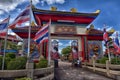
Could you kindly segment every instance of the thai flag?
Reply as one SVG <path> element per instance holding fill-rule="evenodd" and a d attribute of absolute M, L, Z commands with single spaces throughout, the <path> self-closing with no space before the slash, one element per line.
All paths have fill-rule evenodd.
<path fill-rule="evenodd" d="M 25 10 L 17 16 L 12 24 L 10 24 L 9 28 L 15 28 L 17 26 L 15 25 L 20 25 L 25 22 L 30 20 L 30 10 L 31 6 L 27 6 Z"/>
<path fill-rule="evenodd" d="M 7 29 L 10 17 L 9 17 L 5 19 L 0 23 L 0 35 L 6 34 L 7 33 Z"/>
<path fill-rule="evenodd" d="M 118 33 L 116 33 L 116 37 L 114 41 L 114 45 L 113 43 L 115 50 L 116 48 L 117 53 L 120 53 L 120 47 L 118 46 L 120 46 L 118 37 Z"/>
<path fill-rule="evenodd" d="M 108 36 L 108 32 L 107 34 L 106 29 L 104 29 L 103 39 L 106 43 L 108 41 L 109 37 Z"/>
<path fill-rule="evenodd" d="M 37 32 L 35 36 L 34 41 L 38 42 L 36 43 L 38 44 L 42 43 L 44 40 L 48 40 L 49 32 L 49 30 L 50 22 L 49 22 L 44 26 Z"/>

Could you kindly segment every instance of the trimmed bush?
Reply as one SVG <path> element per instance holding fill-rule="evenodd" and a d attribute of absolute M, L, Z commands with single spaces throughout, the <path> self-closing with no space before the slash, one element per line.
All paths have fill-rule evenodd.
<path fill-rule="evenodd" d="M 11 57 L 9 58 L 14 59 L 16 57 L 15 53 L 7 53 L 5 57 Z"/>
<path fill-rule="evenodd" d="M 111 59 L 111 64 L 120 64 L 120 58 L 115 58 L 117 57 Z"/>
<path fill-rule="evenodd" d="M 106 64 L 106 60 L 108 60 L 108 58 L 106 57 L 104 57 L 96 61 L 97 63 Z"/>
<path fill-rule="evenodd" d="M 4 69 L 8 68 L 7 67 L 7 65 L 11 60 L 11 58 L 9 57 L 5 57 L 4 65 Z M 2 68 L 2 66 L 3 62 L 2 64 L 3 60 L 3 56 L 0 56 L 0 71 Z"/>
<path fill-rule="evenodd" d="M 11 60 L 8 64 L 7 69 L 10 70 L 14 70 L 25 69 L 26 65 L 27 59 L 26 57 L 18 57 L 18 58 Z"/>
<path fill-rule="evenodd" d="M 0 56 L 0 71 L 2 68 L 2 56 Z"/>
<path fill-rule="evenodd" d="M 46 59 L 42 58 L 43 59 L 40 59 L 39 63 L 35 63 L 35 67 L 38 68 L 46 68 L 48 65 L 48 61 Z"/>
<path fill-rule="evenodd" d="M 111 64 L 115 64 L 120 65 L 120 58 L 117 58 L 115 57 L 111 59 Z M 96 61 L 97 63 L 106 64 L 106 60 L 110 60 L 106 57 L 104 57 Z"/>

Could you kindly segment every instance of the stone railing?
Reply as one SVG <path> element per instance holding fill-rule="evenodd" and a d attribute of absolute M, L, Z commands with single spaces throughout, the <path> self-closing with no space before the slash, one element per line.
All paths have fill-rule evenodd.
<path fill-rule="evenodd" d="M 43 80 L 52 80 L 54 76 L 54 67 L 52 66 L 45 68 L 35 69 L 34 70 L 32 66 L 34 65 L 30 63 L 30 64 L 27 65 L 26 69 L 22 70 L 0 70 L 0 78 L 14 78 L 27 77 L 32 79 L 30 80 L 38 80 L 36 79 L 40 80 L 38 79 Z"/>
<path fill-rule="evenodd" d="M 120 80 L 120 65 L 116 65 L 110 64 L 110 63 L 107 59 L 106 64 L 95 63 L 94 59 L 92 62 L 86 62 L 82 63 L 84 68 L 87 68 L 95 72 L 97 72 L 108 77 L 112 78 L 116 80 Z"/>

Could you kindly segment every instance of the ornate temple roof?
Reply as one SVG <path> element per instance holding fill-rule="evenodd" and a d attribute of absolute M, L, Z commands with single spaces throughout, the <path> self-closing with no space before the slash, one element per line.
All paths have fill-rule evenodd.
<path fill-rule="evenodd" d="M 35 17 L 35 18 L 39 17 L 41 21 L 48 21 L 50 18 L 52 22 L 61 22 L 59 21 L 64 22 L 71 22 L 81 24 L 89 24 L 99 15 L 100 11 L 98 10 L 95 12 L 91 13 L 87 13 L 75 12 L 74 8 L 72 12 L 64 11 L 47 10 L 38 9 L 34 7 L 33 7 L 32 10 Z"/>
<path fill-rule="evenodd" d="M 88 25 L 98 16 L 100 11 L 98 9 L 96 12 L 90 13 L 84 13 L 76 12 L 76 11 L 73 7 L 72 11 L 73 10 L 72 12 L 62 11 L 48 10 L 36 9 L 38 8 L 32 7 L 32 12 L 33 10 L 34 17 L 38 25 L 41 25 L 43 21 L 44 22 L 48 22 L 50 18 L 51 20 L 51 22 L 58 22 L 62 21 L 63 22 L 67 22 L 75 24 L 77 23 L 78 24 L 84 24 Z M 22 38 L 28 38 L 28 28 L 27 26 L 23 28 L 15 28 L 11 30 L 14 32 Z M 32 27 L 31 30 L 31 38 L 34 38 L 35 34 L 38 30 L 40 27 L 36 28 L 38 27 Z"/>
<path fill-rule="evenodd" d="M 7 40 L 17 42 L 23 41 L 19 39 L 14 35 L 8 35 Z M 1 37 L 0 35 L 0 39 L 4 39 L 6 36 L 7 35 L 2 35 Z"/>
<path fill-rule="evenodd" d="M 88 36 L 88 40 L 103 40 L 103 37 L 104 31 L 95 29 L 93 28 L 88 28 L 86 32 Z M 110 37 L 114 32 L 115 31 L 111 31 L 107 32 Z"/>
<path fill-rule="evenodd" d="M 103 36 L 104 32 L 104 31 L 96 29 L 90 28 L 88 28 L 86 32 L 88 35 L 96 35 Z M 115 32 L 113 31 L 108 31 L 110 32 L 106 32 L 110 35 L 109 36 L 113 34 Z"/>

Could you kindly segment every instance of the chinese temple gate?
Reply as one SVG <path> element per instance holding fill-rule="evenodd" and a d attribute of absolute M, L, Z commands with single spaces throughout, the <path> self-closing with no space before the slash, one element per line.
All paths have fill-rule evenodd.
<path fill-rule="evenodd" d="M 57 11 L 55 7 L 52 7 L 51 10 L 43 10 L 35 8 L 33 8 L 33 13 L 35 18 L 38 25 L 43 25 L 51 19 L 51 24 L 50 29 L 51 35 L 51 39 L 66 39 L 77 40 L 78 42 L 78 49 L 79 55 L 78 53 L 79 57 L 81 54 L 83 58 L 83 60 L 88 59 L 88 50 L 87 45 L 88 47 L 87 43 L 89 39 L 88 37 L 93 38 L 97 37 L 99 35 L 94 36 L 90 36 L 85 32 L 87 31 L 86 26 L 87 26 L 98 16 L 99 12 L 100 11 L 98 11 L 94 13 L 82 13 L 76 12 L 78 11 L 74 8 L 72 8 L 70 12 L 61 11 Z M 101 38 L 96 40 L 102 40 L 102 35 L 98 37 L 100 37 Z"/>
<path fill-rule="evenodd" d="M 51 8 L 51 10 L 44 10 L 38 9 L 34 7 L 32 8 L 33 14 L 38 25 L 38 26 L 42 26 L 48 22 L 51 18 L 51 24 L 50 29 L 51 35 L 51 39 L 64 39 L 77 40 L 78 42 L 78 58 L 81 55 L 84 61 L 89 59 L 90 48 L 89 50 L 90 45 L 94 44 L 96 45 L 100 45 L 99 49 L 102 51 L 102 45 L 103 35 L 103 31 L 97 30 L 93 28 L 86 28 L 99 14 L 99 10 L 95 11 L 97 12 L 89 13 L 84 13 L 76 12 L 78 11 L 74 8 L 72 8 L 70 12 L 64 11 L 56 11 L 58 10 L 54 7 Z M 40 47 L 41 48 L 41 52 L 46 58 L 48 55 L 48 51 L 47 47 L 48 41 L 42 43 Z M 23 38 L 27 38 L 28 32 L 28 30 L 23 32 L 23 30 L 19 31 L 16 30 L 18 29 L 13 29 L 13 31 L 19 35 L 19 36 Z M 31 36 L 32 39 L 35 35 L 35 32 L 37 32 L 38 28 L 32 27 Z M 100 53 L 102 53 L 101 51 Z"/>

